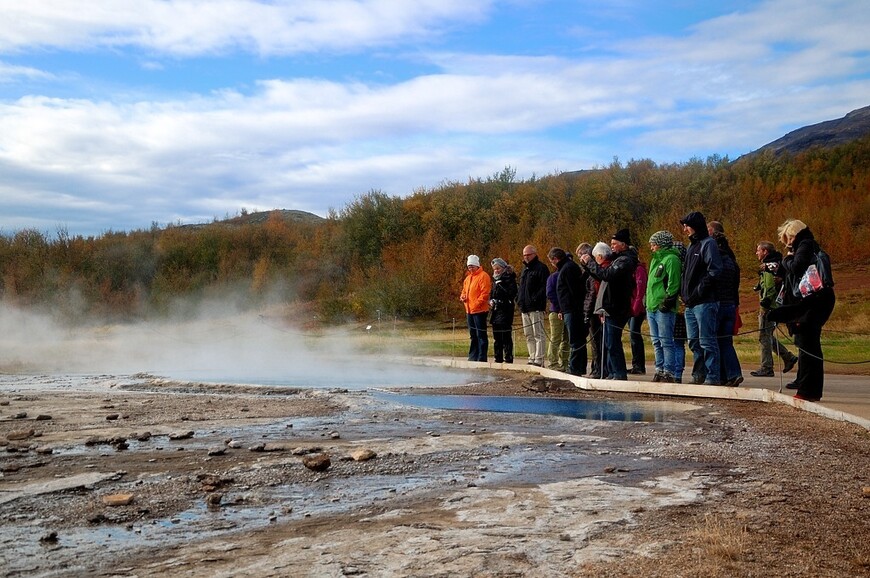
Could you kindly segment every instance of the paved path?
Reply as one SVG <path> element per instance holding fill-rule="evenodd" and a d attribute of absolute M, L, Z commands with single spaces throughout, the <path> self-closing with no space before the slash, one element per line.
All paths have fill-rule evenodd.
<path fill-rule="evenodd" d="M 827 374 L 825 378 L 824 396 L 819 404 L 828 408 L 852 414 L 870 421 L 870 376 L 835 375 Z M 780 392 L 789 396 L 794 395 L 795 391 L 786 389 L 785 385 L 794 379 L 794 371 L 784 375 L 782 381 L 779 377 L 757 378 L 749 375 L 739 388 L 746 389 L 757 388 L 775 392 Z M 652 375 L 629 376 L 655 385 L 651 381 Z"/>

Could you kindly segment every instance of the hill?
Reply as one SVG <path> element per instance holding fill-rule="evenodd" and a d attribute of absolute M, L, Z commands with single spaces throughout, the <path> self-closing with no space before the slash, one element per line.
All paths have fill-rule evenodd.
<path fill-rule="evenodd" d="M 318 224 L 324 222 L 325 219 L 312 213 L 298 210 L 276 209 L 271 211 L 245 212 L 238 216 L 211 223 L 203 223 L 182 225 L 178 228 L 187 229 L 200 229 L 215 226 L 236 226 L 265 224 L 270 218 L 277 215 L 282 220 L 288 224 Z"/>
<path fill-rule="evenodd" d="M 870 134 L 870 105 L 853 111 L 839 119 L 831 120 L 803 127 L 788 133 L 782 137 L 763 146 L 745 156 L 753 156 L 765 151 L 771 151 L 776 155 L 787 153 L 792 155 L 803 152 L 814 147 L 828 148 L 849 143 L 864 137 Z"/>

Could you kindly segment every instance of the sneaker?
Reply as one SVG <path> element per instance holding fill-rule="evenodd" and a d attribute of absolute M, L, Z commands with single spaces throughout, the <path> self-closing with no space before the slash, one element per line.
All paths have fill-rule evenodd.
<path fill-rule="evenodd" d="M 754 377 L 772 377 L 776 375 L 772 370 L 768 370 L 760 369 L 758 370 L 754 370 L 750 372 L 750 375 Z"/>
<path fill-rule="evenodd" d="M 531 361 L 529 361 L 528 364 L 534 366 L 539 367 L 543 367 L 543 364 L 539 362 Z"/>
<path fill-rule="evenodd" d="M 692 378 L 692 384 L 700 385 L 705 383 L 703 378 L 702 377 L 693 375 Z"/>
<path fill-rule="evenodd" d="M 633 368 L 627 372 L 630 374 L 633 375 L 645 375 L 646 373 L 645 369 L 639 368 Z"/>
<path fill-rule="evenodd" d="M 663 374 L 657 371 L 657 372 L 653 375 L 652 382 L 662 382 L 664 378 Z"/>
<path fill-rule="evenodd" d="M 744 380 L 743 376 L 738 376 L 736 377 L 728 380 L 722 385 L 729 387 L 738 387 Z"/>
<path fill-rule="evenodd" d="M 785 385 L 785 388 L 791 390 L 797 390 L 799 386 L 795 383 L 797 382 L 790 382 Z"/>
<path fill-rule="evenodd" d="M 785 373 L 789 372 L 795 365 L 797 363 L 798 359 L 795 355 L 789 359 L 785 361 L 783 367 L 782 372 Z"/>

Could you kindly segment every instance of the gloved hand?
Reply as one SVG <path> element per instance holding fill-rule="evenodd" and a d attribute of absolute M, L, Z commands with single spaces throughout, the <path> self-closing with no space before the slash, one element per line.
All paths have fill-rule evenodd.
<path fill-rule="evenodd" d="M 677 299 L 676 295 L 672 296 L 667 296 L 665 299 L 659 307 L 659 311 L 664 312 L 672 311 L 675 307 L 677 303 Z"/>

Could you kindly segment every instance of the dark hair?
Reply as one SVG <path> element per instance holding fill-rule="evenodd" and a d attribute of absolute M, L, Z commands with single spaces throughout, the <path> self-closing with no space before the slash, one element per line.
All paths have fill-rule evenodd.
<path fill-rule="evenodd" d="M 554 247 L 549 250 L 548 255 L 548 259 L 555 261 L 561 261 L 566 258 L 566 252 L 562 249 L 558 247 Z"/>

